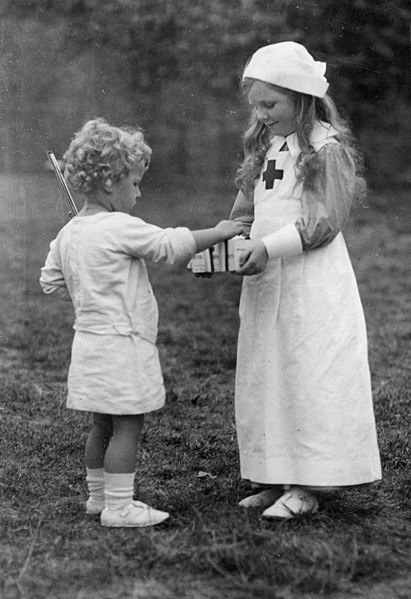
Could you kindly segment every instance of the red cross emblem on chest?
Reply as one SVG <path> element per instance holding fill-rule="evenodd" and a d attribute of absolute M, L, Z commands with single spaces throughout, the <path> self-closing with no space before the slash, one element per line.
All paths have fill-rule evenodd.
<path fill-rule="evenodd" d="M 265 189 L 273 189 L 275 180 L 282 180 L 284 171 L 281 169 L 277 169 L 276 164 L 276 160 L 272 159 L 267 161 L 265 172 L 264 170 L 262 179 L 265 183 Z M 281 152 L 288 151 L 288 147 L 286 141 L 279 151 Z"/>

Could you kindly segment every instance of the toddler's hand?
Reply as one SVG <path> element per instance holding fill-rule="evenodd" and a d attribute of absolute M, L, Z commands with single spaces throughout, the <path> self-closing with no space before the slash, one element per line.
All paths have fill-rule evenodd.
<path fill-rule="evenodd" d="M 254 240 L 250 242 L 249 247 L 243 251 L 240 260 L 241 268 L 235 272 L 238 274 L 245 275 L 254 275 L 263 271 L 266 267 L 268 259 L 267 250 L 262 240 Z"/>
<path fill-rule="evenodd" d="M 223 220 L 218 223 L 215 227 L 215 231 L 221 236 L 221 240 L 231 239 L 233 237 L 237 235 L 242 235 L 244 228 L 242 223 L 235 221 L 227 220 Z"/>
<path fill-rule="evenodd" d="M 253 224 L 254 218 L 255 217 L 251 217 L 244 216 L 240 217 L 235 218 L 237 219 L 232 219 L 234 220 L 241 223 L 243 228 L 243 232 L 242 233 L 245 237 L 249 238 L 252 224 Z"/>
<path fill-rule="evenodd" d="M 251 225 L 246 224 L 246 223 L 243 222 L 241 223 L 243 228 L 242 235 L 247 238 L 251 237 L 250 236 L 251 229 Z"/>

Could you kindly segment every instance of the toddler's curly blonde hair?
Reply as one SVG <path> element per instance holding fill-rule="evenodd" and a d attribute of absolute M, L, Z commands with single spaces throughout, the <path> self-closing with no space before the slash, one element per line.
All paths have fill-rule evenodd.
<path fill-rule="evenodd" d="M 108 187 L 142 162 L 146 171 L 149 166 L 152 150 L 145 142 L 142 130 L 138 128 L 111 126 L 104 118 L 96 118 L 87 122 L 75 135 L 63 157 L 66 162 L 65 173 L 65 178 L 72 188 L 85 194 L 91 193 L 98 187 L 102 185 Z"/>

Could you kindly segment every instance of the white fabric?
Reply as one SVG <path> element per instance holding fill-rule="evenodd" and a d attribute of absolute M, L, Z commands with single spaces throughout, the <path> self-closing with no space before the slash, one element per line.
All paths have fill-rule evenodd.
<path fill-rule="evenodd" d="M 282 484 L 326 487 L 364 484 L 380 479 L 381 471 L 373 411 L 364 316 L 354 274 L 342 234 L 338 233 L 331 243 L 293 257 L 271 258 L 266 270 L 258 275 L 244 278 L 240 307 L 240 324 L 236 381 L 236 418 L 242 477 L 263 484 Z M 295 223 L 301 216 L 301 186 L 295 180 L 295 159 L 299 152 L 281 151 L 285 138 L 274 138 L 266 160 L 275 158 L 277 167 L 284 170 L 282 179 L 275 180 L 272 189 L 267 189 L 262 173 L 256 185 L 254 197 L 254 220 L 251 230 L 251 238 L 262 238 Z M 296 143 L 294 133 L 287 141 L 289 147 Z"/>
<path fill-rule="evenodd" d="M 111 510 L 118 509 L 130 504 L 133 500 L 134 486 L 135 473 L 114 473 L 104 472 L 105 486 L 105 504 L 106 508 Z"/>
<path fill-rule="evenodd" d="M 68 380 L 67 408 L 110 414 L 139 414 L 160 408 L 164 403 L 164 387 L 157 349 L 155 345 L 158 322 L 158 308 L 148 277 L 144 259 L 172 263 L 176 261 L 187 262 L 195 251 L 195 239 L 187 228 L 164 229 L 148 224 L 138 218 L 120 213 L 100 213 L 89 217 L 75 217 L 60 232 L 53 242 L 41 273 L 40 283 L 45 293 L 71 298 L 75 311 L 74 336 Z"/>
<path fill-rule="evenodd" d="M 74 218 L 62 229 L 50 246 L 50 250 L 41 273 L 40 283 L 45 293 L 61 293 L 67 287 L 75 309 L 75 329 L 102 334 L 135 334 L 152 342 L 156 341 L 158 316 L 157 305 L 148 277 L 144 259 L 156 262 L 187 262 L 195 252 L 196 246 L 192 233 L 184 227 L 163 229 L 145 222 L 139 218 L 120 213 L 101 213 L 91 216 Z"/>
<path fill-rule="evenodd" d="M 68 376 L 67 408 L 91 412 L 122 415 L 131 414 L 142 414 L 159 409 L 165 404 L 165 391 L 157 347 L 152 343 L 136 335 L 105 335 L 76 331 L 73 342 L 71 361 Z"/>
<path fill-rule="evenodd" d="M 104 492 L 105 487 L 104 470 L 103 468 L 92 469 L 86 468 L 86 479 L 89 495 L 93 502 L 104 502 L 105 499 Z"/>
<path fill-rule="evenodd" d="M 327 64 L 315 60 L 302 45 L 295 42 L 287 41 L 265 46 L 256 51 L 245 68 L 243 78 L 252 78 L 294 91 L 319 97 L 324 97 L 329 86 L 327 80 L 324 76 Z"/>
<path fill-rule="evenodd" d="M 302 253 L 303 249 L 300 235 L 294 224 L 289 224 L 276 231 L 276 232 L 266 236 L 262 239 L 266 248 L 267 252 L 269 258 L 286 257 L 294 256 Z"/>

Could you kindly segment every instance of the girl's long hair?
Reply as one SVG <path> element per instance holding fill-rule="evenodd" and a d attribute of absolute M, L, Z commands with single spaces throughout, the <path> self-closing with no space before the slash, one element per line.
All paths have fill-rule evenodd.
<path fill-rule="evenodd" d="M 297 181 L 308 187 L 312 185 L 319 166 L 318 155 L 311 143 L 311 136 L 316 121 L 323 121 L 328 123 L 338 132 L 337 139 L 341 145 L 348 153 L 354 162 L 356 180 L 354 200 L 358 202 L 364 198 L 366 193 L 366 185 L 363 176 L 363 161 L 362 156 L 358 149 L 348 121 L 341 116 L 331 97 L 327 95 L 323 98 L 316 97 L 286 90 L 286 92 L 294 95 L 296 103 L 296 134 L 301 151 L 297 159 Z M 248 197 L 252 195 L 256 179 L 259 177 L 266 153 L 270 145 L 269 130 L 257 117 L 256 109 L 253 109 L 248 126 L 243 137 L 244 158 L 237 172 L 235 181 L 237 185 Z M 246 96 L 255 80 L 246 78 L 243 83 L 243 91 Z M 285 91 L 272 85 L 274 89 Z"/>

